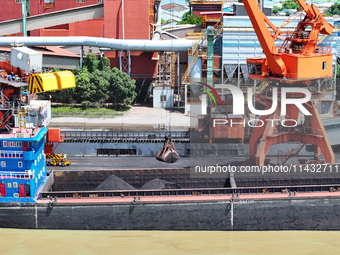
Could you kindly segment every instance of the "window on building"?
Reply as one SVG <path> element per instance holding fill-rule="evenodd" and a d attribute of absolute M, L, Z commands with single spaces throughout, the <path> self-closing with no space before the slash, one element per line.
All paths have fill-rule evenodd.
<path fill-rule="evenodd" d="M 45 8 L 54 8 L 55 6 L 55 0 L 44 0 L 44 4 Z"/>
<path fill-rule="evenodd" d="M 33 142 L 29 142 L 28 145 L 30 148 L 33 146 Z"/>
<path fill-rule="evenodd" d="M 160 102 L 166 102 L 167 100 L 166 99 L 166 95 L 161 95 L 160 98 Z"/>
<path fill-rule="evenodd" d="M 8 141 L 4 141 L 3 143 L 3 147 L 8 147 L 9 145 Z"/>
<path fill-rule="evenodd" d="M 77 0 L 77 3 L 85 3 L 85 0 Z"/>
<path fill-rule="evenodd" d="M 13 141 L 10 142 L 10 147 L 15 147 L 15 142 Z"/>
<path fill-rule="evenodd" d="M 23 167 L 23 164 L 20 160 L 18 163 L 18 167 L 21 168 Z"/>
<path fill-rule="evenodd" d="M 22 3 L 22 0 L 15 0 L 16 3 Z"/>
<path fill-rule="evenodd" d="M 98 0 L 98 3 L 103 3 L 104 0 Z"/>
<path fill-rule="evenodd" d="M 13 182 L 13 188 L 18 188 L 18 183 L 17 182 Z"/>
<path fill-rule="evenodd" d="M 22 147 L 22 142 L 16 142 L 16 147 Z"/>
<path fill-rule="evenodd" d="M 1 167 L 6 167 L 6 162 L 5 161 L 1 161 Z"/>

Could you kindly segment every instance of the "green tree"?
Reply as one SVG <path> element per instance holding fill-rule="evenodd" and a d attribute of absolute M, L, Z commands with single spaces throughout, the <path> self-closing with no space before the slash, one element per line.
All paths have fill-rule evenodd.
<path fill-rule="evenodd" d="M 90 90 L 89 97 L 90 97 L 89 101 L 95 103 L 98 108 L 100 107 L 102 103 L 106 102 L 109 98 L 108 92 L 109 82 L 110 76 L 108 72 L 104 70 L 100 70 L 98 69 L 89 75 L 90 83 Z"/>
<path fill-rule="evenodd" d="M 43 93 L 41 97 L 43 99 L 48 99 L 51 94 L 53 102 L 68 103 L 76 103 L 80 104 L 85 108 L 92 106 L 100 107 L 104 102 L 110 102 L 121 105 L 125 107 L 133 103 L 137 96 L 135 82 L 127 74 L 120 71 L 116 68 L 110 69 L 110 61 L 108 58 L 104 57 L 100 59 L 94 54 L 89 54 L 84 60 L 83 70 L 81 72 L 79 69 L 73 70 L 74 76 L 75 74 L 76 88 L 57 91 L 49 93 Z"/>
<path fill-rule="evenodd" d="M 282 10 L 283 9 L 277 6 L 274 6 L 273 11 L 272 10 L 273 14 L 277 14 L 278 12 Z"/>
<path fill-rule="evenodd" d="M 296 0 L 286 0 L 281 4 L 283 5 L 283 9 L 300 9 L 301 7 Z"/>
<path fill-rule="evenodd" d="M 74 98 L 77 103 L 81 103 L 84 101 L 90 101 L 90 74 L 88 71 L 87 67 L 84 67 L 82 71 L 77 75 L 75 80 L 76 84 L 75 95 L 74 93 Z"/>
<path fill-rule="evenodd" d="M 131 80 L 131 78 L 125 73 L 120 71 L 116 68 L 113 68 L 111 73 L 110 74 L 110 80 L 109 91 L 110 101 L 115 104 L 119 104 L 125 106 L 131 105 L 134 101 L 137 95 L 136 91 L 135 80 Z"/>
<path fill-rule="evenodd" d="M 101 70 L 105 69 L 106 68 L 110 68 L 110 60 L 106 57 L 102 57 L 99 64 L 98 65 L 98 69 Z"/>
<path fill-rule="evenodd" d="M 338 63 L 337 66 L 337 73 L 336 77 L 339 78 L 340 78 L 340 66 Z"/>
<path fill-rule="evenodd" d="M 327 12 L 332 15 L 340 15 L 340 3 L 335 3 L 329 8 L 328 8 Z"/>
<path fill-rule="evenodd" d="M 202 17 L 196 17 L 196 15 L 190 15 L 190 12 L 188 11 L 183 14 L 182 21 L 176 24 L 202 24 Z"/>
<path fill-rule="evenodd" d="M 99 68 L 100 62 L 100 61 L 96 55 L 92 53 L 88 55 L 85 58 L 83 63 L 87 68 L 90 73 L 94 72 L 95 70 Z"/>

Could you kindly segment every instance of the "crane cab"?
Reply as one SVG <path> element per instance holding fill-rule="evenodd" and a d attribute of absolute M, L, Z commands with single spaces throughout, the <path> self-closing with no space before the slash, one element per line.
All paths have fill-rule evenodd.
<path fill-rule="evenodd" d="M 249 76 L 252 79 L 257 80 L 261 80 L 267 77 L 268 77 L 268 67 L 266 58 L 262 57 L 257 57 L 255 58 L 251 58 L 247 59 L 247 65 Z"/>

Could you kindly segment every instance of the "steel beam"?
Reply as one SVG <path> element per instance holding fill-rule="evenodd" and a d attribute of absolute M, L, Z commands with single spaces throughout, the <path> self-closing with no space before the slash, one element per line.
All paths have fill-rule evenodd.
<path fill-rule="evenodd" d="M 100 4 L 90 5 L 82 7 L 74 8 L 43 14 L 27 17 L 27 22 L 26 26 L 28 31 L 49 27 L 71 23 L 76 22 L 88 20 L 104 17 L 104 7 L 103 3 Z M 17 33 L 24 32 L 22 24 L 23 21 L 22 18 L 8 21 L 0 22 L 0 36 L 10 35 Z"/>

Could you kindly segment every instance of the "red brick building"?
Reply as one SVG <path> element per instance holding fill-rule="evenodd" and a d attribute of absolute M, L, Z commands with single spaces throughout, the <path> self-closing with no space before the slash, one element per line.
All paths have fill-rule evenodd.
<path fill-rule="evenodd" d="M 79 35 L 88 36 L 98 36 L 103 37 L 104 18 L 68 24 L 55 27 L 41 29 L 30 32 L 32 36 L 75 36 Z M 30 14 L 31 16 L 73 8 L 89 5 L 97 4 L 104 1 L 102 0 L 30 0 Z M 6 0 L 1 3 L 2 7 L 0 11 L 0 21 L 2 21 L 20 18 L 22 17 L 22 5 L 21 0 Z"/>
<path fill-rule="evenodd" d="M 30 0 L 30 14 L 31 16 L 73 8 L 96 4 L 100 3 L 104 3 L 104 17 L 92 20 L 73 23 L 31 31 L 30 36 L 88 36 L 123 39 L 122 6 L 122 0 Z M 150 39 L 152 35 L 154 19 L 154 0 L 124 0 L 124 39 Z M 157 72 L 157 60 L 152 60 L 153 53 L 131 52 L 131 78 L 149 78 L 154 77 Z M 2 7 L 0 11 L 0 21 L 22 18 L 22 5 L 21 0 L 7 0 L 1 1 Z M 119 67 L 119 51 L 108 51 L 105 56 L 109 57 L 113 66 Z"/>
<path fill-rule="evenodd" d="M 131 0 L 127 1 L 124 1 L 124 32 L 124 39 L 151 39 L 152 35 L 154 19 L 153 6 L 154 4 L 152 0 Z M 120 0 L 105 0 L 104 5 L 104 33 L 106 38 L 110 38 L 123 39 L 122 11 Z M 131 52 L 131 78 L 149 78 L 153 77 L 157 74 L 158 60 L 151 60 L 154 54 L 151 52 Z M 113 52 L 107 52 L 105 56 L 110 57 L 112 66 L 119 66 L 119 54 L 118 50 Z"/>

